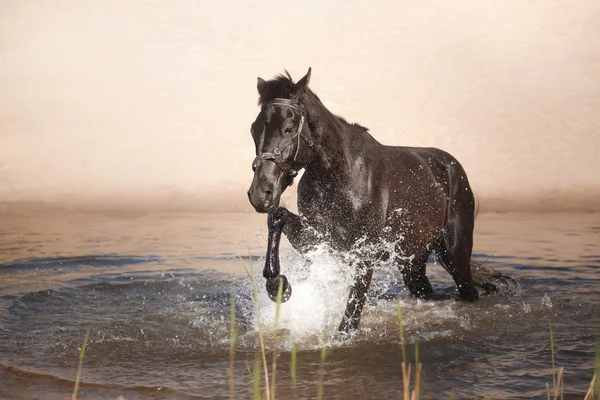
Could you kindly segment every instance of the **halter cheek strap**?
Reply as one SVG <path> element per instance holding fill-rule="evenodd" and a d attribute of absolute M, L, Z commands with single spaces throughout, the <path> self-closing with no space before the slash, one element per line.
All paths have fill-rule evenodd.
<path fill-rule="evenodd" d="M 278 145 L 271 154 L 270 152 L 258 153 L 252 164 L 252 169 L 255 171 L 260 161 L 264 160 L 273 161 L 290 180 L 288 186 L 292 186 L 294 178 L 298 175 L 298 172 L 290 167 L 296 160 L 300 147 L 300 140 L 301 138 L 306 141 L 309 147 L 313 147 L 313 142 L 307 139 L 301 134 L 305 119 L 304 113 L 296 102 L 288 99 L 276 98 L 265 106 L 276 105 L 290 107 L 300 112 L 301 117 L 297 131 L 293 136 L 289 137 L 289 144 L 287 144 L 280 149 Z M 286 149 L 293 145 L 296 138 L 297 138 L 296 150 L 293 159 L 289 164 L 280 158 L 281 151 Z"/>
<path fill-rule="evenodd" d="M 286 163 L 281 160 L 275 153 L 260 153 L 254 160 L 252 166 L 253 171 L 255 171 L 257 166 L 260 161 L 265 160 L 273 161 L 282 171 L 289 179 L 290 177 L 290 182 L 288 186 L 291 186 L 294 178 L 298 175 L 298 172 L 289 167 Z"/>

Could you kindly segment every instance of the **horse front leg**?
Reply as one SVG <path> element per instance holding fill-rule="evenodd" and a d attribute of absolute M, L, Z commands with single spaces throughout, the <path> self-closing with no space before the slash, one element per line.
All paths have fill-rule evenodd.
<path fill-rule="evenodd" d="M 280 274 L 279 250 L 281 234 L 284 233 L 294 248 L 303 254 L 309 246 L 316 244 L 316 238 L 307 231 L 306 225 L 301 217 L 292 213 L 284 207 L 279 207 L 277 210 L 269 213 L 267 218 L 268 232 L 268 239 L 267 252 L 263 272 L 263 276 L 266 280 L 267 293 L 272 301 L 276 301 L 280 283 L 282 286 L 282 292 L 281 301 L 285 302 L 291 297 L 292 291 L 290 283 L 285 275 Z"/>
<path fill-rule="evenodd" d="M 268 240 L 267 251 L 263 273 L 263 277 L 266 278 L 266 287 L 268 295 L 272 301 L 277 301 L 277 295 L 281 284 L 281 302 L 287 301 L 291 296 L 291 286 L 285 275 L 280 275 L 279 250 L 281 235 L 286 222 L 286 213 L 281 211 L 281 207 L 275 211 L 269 213 L 267 218 L 268 234 Z"/>
<path fill-rule="evenodd" d="M 368 290 L 369 289 L 373 273 L 373 268 L 371 262 L 362 262 L 359 266 L 351 288 L 344 316 L 338 329 L 341 332 L 345 333 L 358 328 L 361 316 L 366 299 Z"/>

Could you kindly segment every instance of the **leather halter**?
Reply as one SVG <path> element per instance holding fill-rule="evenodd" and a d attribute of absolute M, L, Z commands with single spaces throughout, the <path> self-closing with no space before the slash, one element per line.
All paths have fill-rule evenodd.
<path fill-rule="evenodd" d="M 296 132 L 293 136 L 284 138 L 284 140 L 271 152 L 258 153 L 258 154 L 252 163 L 252 169 L 255 171 L 260 161 L 264 160 L 273 161 L 290 180 L 287 186 L 291 186 L 295 177 L 298 175 L 298 171 L 294 170 L 291 166 L 296 160 L 300 147 L 300 141 L 301 137 L 307 143 L 309 147 L 313 147 L 313 142 L 307 139 L 301 134 L 305 119 L 305 113 L 300 107 L 298 103 L 292 100 L 283 98 L 275 98 L 274 100 L 266 104 L 263 109 L 271 105 L 283 106 L 292 108 L 299 112 L 301 116 L 298 128 Z M 296 150 L 292 162 L 286 162 L 280 158 L 282 151 L 293 145 L 296 138 L 297 138 Z M 280 146 L 283 142 L 286 146 Z M 285 143 L 287 139 L 289 143 Z"/>

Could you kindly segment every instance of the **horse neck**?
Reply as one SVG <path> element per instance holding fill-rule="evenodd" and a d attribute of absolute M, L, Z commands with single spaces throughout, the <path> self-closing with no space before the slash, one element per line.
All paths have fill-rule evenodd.
<path fill-rule="evenodd" d="M 364 139 L 358 135 L 351 137 L 351 128 L 347 122 L 343 121 L 323 107 L 317 109 L 309 110 L 307 114 L 309 125 L 315 127 L 320 138 L 315 150 L 316 154 L 311 163 L 304 168 L 306 169 L 321 173 L 334 174 L 339 177 L 344 175 L 349 174 L 352 164 L 357 155 L 352 153 L 352 148 L 361 146 L 350 146 L 350 142 L 362 141 Z"/>

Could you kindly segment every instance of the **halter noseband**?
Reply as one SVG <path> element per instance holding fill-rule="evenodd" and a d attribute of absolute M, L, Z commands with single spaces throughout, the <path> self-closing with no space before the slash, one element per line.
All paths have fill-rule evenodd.
<path fill-rule="evenodd" d="M 300 108 L 298 103 L 292 100 L 283 98 L 275 98 L 274 100 L 265 105 L 265 108 L 271 105 L 283 106 L 292 108 L 299 112 L 301 116 L 297 132 L 293 136 L 289 137 L 289 143 L 280 149 L 281 142 L 272 153 L 270 152 L 258 153 L 252 164 L 253 171 L 255 171 L 258 164 L 261 160 L 266 160 L 273 161 L 290 180 L 288 186 L 292 186 L 294 178 L 298 175 L 298 172 L 290 167 L 296 160 L 300 147 L 300 138 L 306 141 L 309 147 L 313 147 L 313 142 L 307 139 L 301 134 L 305 120 L 304 111 Z M 294 144 L 294 139 L 298 137 L 296 149 L 293 159 L 290 165 L 280 158 L 281 152 Z"/>

